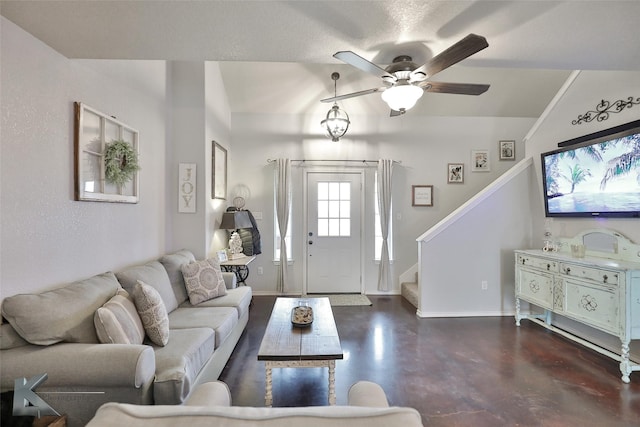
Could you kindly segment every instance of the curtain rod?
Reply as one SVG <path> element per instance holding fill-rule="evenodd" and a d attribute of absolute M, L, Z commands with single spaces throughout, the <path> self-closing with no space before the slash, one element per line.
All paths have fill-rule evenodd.
<path fill-rule="evenodd" d="M 290 162 L 303 162 L 301 163 L 308 162 L 346 162 L 367 163 L 378 163 L 378 160 L 362 160 L 340 159 L 291 159 Z M 277 160 L 268 158 L 267 161 L 269 163 L 275 162 Z M 399 161 L 393 160 L 393 163 L 402 163 Z"/>

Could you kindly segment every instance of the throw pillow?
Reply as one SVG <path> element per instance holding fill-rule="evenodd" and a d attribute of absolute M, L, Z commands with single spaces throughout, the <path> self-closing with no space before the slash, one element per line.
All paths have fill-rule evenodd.
<path fill-rule="evenodd" d="M 142 344 L 145 336 L 145 331 L 135 306 L 128 294 L 124 289 L 120 289 L 117 294 L 101 307 L 97 309 L 94 318 L 97 336 L 101 343 L 114 344 Z"/>
<path fill-rule="evenodd" d="M 133 296 L 135 305 L 146 334 L 152 342 L 160 346 L 164 346 L 168 343 L 169 335 L 169 324 L 167 311 L 160 295 L 153 287 L 139 280 L 134 289 Z"/>
<path fill-rule="evenodd" d="M 115 295 L 120 286 L 113 273 L 108 272 L 55 289 L 34 294 L 21 294 L 5 298 L 2 302 L 2 315 L 11 325 L 19 335 L 31 344 L 42 345 L 49 345 L 61 342 L 84 343 L 99 343 L 93 320 L 96 310 Z"/>
<path fill-rule="evenodd" d="M 226 294 L 226 287 L 218 261 L 215 259 L 212 258 L 183 265 L 181 269 L 183 274 L 186 287 L 189 298 L 191 304 L 195 305 L 200 303 Z"/>

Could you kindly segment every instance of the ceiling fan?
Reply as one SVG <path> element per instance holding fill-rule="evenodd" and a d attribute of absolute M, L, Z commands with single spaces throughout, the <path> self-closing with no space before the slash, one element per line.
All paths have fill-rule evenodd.
<path fill-rule="evenodd" d="M 391 65 L 383 69 L 351 51 L 340 51 L 332 56 L 363 71 L 377 76 L 382 79 L 384 86 L 329 98 L 322 99 L 321 102 L 334 102 L 345 99 L 374 93 L 382 92 L 382 98 L 391 108 L 391 116 L 398 116 L 412 108 L 425 91 L 429 92 L 471 95 L 479 95 L 488 90 L 489 85 L 483 84 L 433 82 L 428 79 L 443 70 L 488 47 L 488 43 L 484 37 L 470 33 L 464 38 L 437 55 L 421 66 L 415 64 L 410 56 L 402 55 L 395 58 Z"/>

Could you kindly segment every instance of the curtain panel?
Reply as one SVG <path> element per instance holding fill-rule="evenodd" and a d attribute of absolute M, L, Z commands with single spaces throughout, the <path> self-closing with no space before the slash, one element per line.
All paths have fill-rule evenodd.
<path fill-rule="evenodd" d="M 393 160 L 381 159 L 378 162 L 377 178 L 378 194 L 378 205 L 382 238 L 382 247 L 379 267 L 378 290 L 387 291 L 391 289 L 391 276 L 388 243 L 388 232 L 389 228 L 392 194 L 392 176 Z"/>
<path fill-rule="evenodd" d="M 283 293 L 287 287 L 288 277 L 288 255 L 286 243 L 286 233 L 288 228 L 289 216 L 289 207 L 291 203 L 291 170 L 290 159 L 280 158 L 276 160 L 276 209 L 278 225 L 280 236 L 280 264 L 278 269 L 277 286 L 277 292 Z"/>

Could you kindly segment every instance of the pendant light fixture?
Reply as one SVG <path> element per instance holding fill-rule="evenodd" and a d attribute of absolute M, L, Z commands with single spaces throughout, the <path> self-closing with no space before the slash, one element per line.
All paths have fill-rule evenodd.
<path fill-rule="evenodd" d="M 337 102 L 334 102 L 333 106 L 328 112 L 325 119 L 321 121 L 321 125 L 325 130 L 328 136 L 332 138 L 332 141 L 337 142 L 346 132 L 350 123 L 348 115 L 346 112 L 338 107 Z M 337 97 L 337 81 L 340 77 L 339 73 L 333 72 L 330 77 L 334 80 L 334 97 Z"/>

